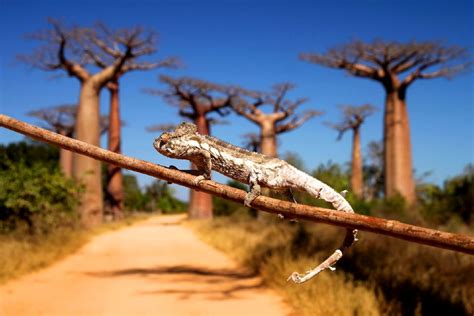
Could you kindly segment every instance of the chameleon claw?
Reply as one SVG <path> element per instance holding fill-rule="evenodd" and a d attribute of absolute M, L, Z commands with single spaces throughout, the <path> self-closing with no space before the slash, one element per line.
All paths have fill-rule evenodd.
<path fill-rule="evenodd" d="M 247 193 L 247 194 L 244 201 L 244 206 L 251 208 L 252 207 L 251 204 L 256 197 L 252 194 L 251 193 Z"/>
<path fill-rule="evenodd" d="M 207 180 L 207 179 L 204 175 L 200 175 L 198 176 L 193 180 L 193 184 L 196 186 L 199 186 L 200 182 L 205 181 L 203 180 Z"/>

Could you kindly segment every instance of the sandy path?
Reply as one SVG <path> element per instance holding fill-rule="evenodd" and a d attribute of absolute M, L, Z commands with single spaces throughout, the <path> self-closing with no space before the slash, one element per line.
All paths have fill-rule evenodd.
<path fill-rule="evenodd" d="M 284 315 L 289 313 L 289 309 L 276 294 L 262 286 L 260 279 L 236 268 L 235 264 L 221 253 L 200 241 L 190 230 L 179 223 L 183 216 L 168 216 L 154 218 L 127 228 L 98 236 L 75 254 L 46 269 L 6 284 L 0 288 L 0 315 L 164 315 Z"/>

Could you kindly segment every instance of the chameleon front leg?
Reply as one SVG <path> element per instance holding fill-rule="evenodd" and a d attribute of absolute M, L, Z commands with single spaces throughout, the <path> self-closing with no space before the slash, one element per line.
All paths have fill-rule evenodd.
<path fill-rule="evenodd" d="M 196 167 L 197 165 L 197 170 L 200 174 L 193 181 L 194 185 L 199 185 L 200 182 L 204 180 L 209 180 L 211 177 L 212 166 L 211 155 L 207 150 L 194 148 L 188 150 L 186 153 L 192 157 L 198 157 L 202 160 L 198 163 L 195 163 Z"/>

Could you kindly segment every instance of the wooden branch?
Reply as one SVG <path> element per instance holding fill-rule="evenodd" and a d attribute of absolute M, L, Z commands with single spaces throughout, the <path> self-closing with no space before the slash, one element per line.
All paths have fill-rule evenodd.
<path fill-rule="evenodd" d="M 276 126 L 276 133 L 279 134 L 290 131 L 299 127 L 305 123 L 307 121 L 312 118 L 323 114 L 324 113 L 319 111 L 313 110 L 309 110 L 305 112 L 304 112 L 302 116 L 295 116 L 289 121 L 285 123 L 281 123 Z"/>
<path fill-rule="evenodd" d="M 466 235 L 450 233 L 407 224 L 396 221 L 327 209 L 292 203 L 263 196 L 259 196 L 252 204 L 254 208 L 263 211 L 282 215 L 286 218 L 294 218 L 371 232 L 430 246 L 447 249 L 474 255 L 474 237 Z M 28 136 L 104 162 L 109 163 L 171 182 L 237 202 L 242 203 L 246 195 L 244 191 L 208 180 L 203 181 L 196 185 L 194 181 L 195 177 L 186 173 L 141 160 L 119 154 L 73 139 L 48 131 L 0 114 L 0 126 L 4 127 Z M 150 140 L 150 151 L 152 146 Z"/>

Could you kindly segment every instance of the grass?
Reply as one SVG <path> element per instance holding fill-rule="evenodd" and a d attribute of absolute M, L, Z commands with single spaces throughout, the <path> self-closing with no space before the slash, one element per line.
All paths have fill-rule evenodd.
<path fill-rule="evenodd" d="M 317 282 L 310 282 L 300 285 L 287 282 L 285 278 L 295 271 L 303 272 L 314 265 L 320 258 L 305 256 L 299 257 L 296 261 L 292 254 L 289 246 L 296 231 L 295 227 L 287 227 L 283 229 L 281 225 L 274 225 L 267 227 L 256 221 L 246 221 L 224 218 L 219 218 L 211 222 L 207 221 L 196 221 L 189 223 L 203 240 L 228 254 L 240 263 L 260 273 L 266 283 L 278 290 L 295 310 L 298 315 L 380 315 L 377 298 L 372 289 L 352 280 L 346 273 L 324 273 L 319 276 Z"/>
<path fill-rule="evenodd" d="M 305 223 L 291 224 L 282 221 L 265 224 L 254 220 L 233 218 L 218 218 L 213 221 L 198 221 L 189 223 L 203 240 L 228 254 L 240 263 L 260 273 L 266 283 L 279 291 L 294 308 L 298 315 L 317 315 L 321 314 L 342 315 L 399 315 L 468 314 L 474 310 L 474 273 L 474 257 L 449 251 L 432 248 L 363 232 L 360 233 L 360 240 L 337 265 L 337 270 L 333 273 L 325 271 L 308 283 L 297 285 L 286 282 L 286 277 L 294 271 L 303 272 L 317 265 L 337 247 L 343 237 L 343 230 L 323 225 Z"/>
<path fill-rule="evenodd" d="M 76 251 L 93 237 L 99 234 L 109 231 L 118 229 L 149 217 L 149 215 L 132 215 L 119 222 L 106 223 L 92 229 L 88 230 L 77 228 L 64 228 L 58 229 L 50 233 L 42 235 L 27 235 L 15 233 L 4 235 L 0 235 L 0 285 L 5 282 L 50 265 L 55 262 Z"/>

